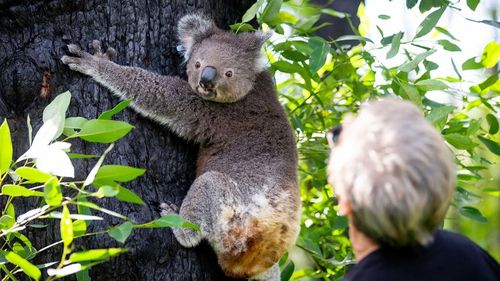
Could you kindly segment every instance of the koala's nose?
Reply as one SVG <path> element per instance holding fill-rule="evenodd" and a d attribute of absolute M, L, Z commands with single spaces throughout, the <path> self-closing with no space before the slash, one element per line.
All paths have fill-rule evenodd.
<path fill-rule="evenodd" d="M 206 89 L 210 89 L 214 87 L 214 84 L 217 73 L 217 71 L 214 67 L 210 66 L 207 66 L 202 70 L 200 80 L 200 86 L 201 86 Z"/>

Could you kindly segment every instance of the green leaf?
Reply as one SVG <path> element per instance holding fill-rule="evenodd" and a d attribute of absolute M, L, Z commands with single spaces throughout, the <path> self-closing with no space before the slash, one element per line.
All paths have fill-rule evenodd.
<path fill-rule="evenodd" d="M 285 73 L 289 73 L 291 74 L 299 72 L 302 70 L 300 66 L 296 64 L 292 64 L 286 61 L 281 60 L 271 64 L 272 68 L 280 71 Z"/>
<path fill-rule="evenodd" d="M 80 132 L 70 137 L 79 137 L 85 140 L 90 142 L 105 143 L 110 143 L 115 141 L 121 138 L 127 134 L 133 127 L 133 126 L 125 122 L 120 121 L 108 120 L 102 120 L 97 119 L 93 120 L 90 120 L 84 124 Z"/>
<path fill-rule="evenodd" d="M 85 269 L 87 270 L 82 270 L 76 273 L 76 275 L 77 281 L 91 281 L 91 278 L 89 274 L 89 269 Z"/>
<path fill-rule="evenodd" d="M 464 207 L 460 207 L 459 210 L 460 214 L 466 217 L 471 219 L 482 223 L 486 223 L 488 222 L 487 218 L 483 216 L 479 210 L 473 207 L 465 206 Z"/>
<path fill-rule="evenodd" d="M 87 154 L 71 153 L 67 153 L 68 157 L 71 159 L 84 159 L 99 158 L 99 155 L 91 154 Z"/>
<path fill-rule="evenodd" d="M 486 90 L 489 87 L 495 84 L 498 80 L 498 75 L 500 72 L 499 70 L 478 85 L 481 90 L 482 91 Z"/>
<path fill-rule="evenodd" d="M 261 7 L 264 2 L 263 0 L 259 0 L 251 6 L 245 13 L 242 17 L 242 23 L 245 23 L 250 21 L 255 17 L 256 13 L 260 7 Z"/>
<path fill-rule="evenodd" d="M 122 111 L 129 105 L 131 101 L 129 100 L 123 100 L 113 108 L 104 112 L 97 118 L 103 120 L 108 120 L 112 118 L 113 116 Z"/>
<path fill-rule="evenodd" d="M 110 236 L 116 240 L 121 243 L 125 243 L 125 242 L 131 233 L 133 228 L 133 224 L 132 223 L 128 221 L 118 226 L 111 229 L 107 232 L 109 236 Z"/>
<path fill-rule="evenodd" d="M 439 80 L 429 79 L 425 80 L 423 80 L 419 81 L 415 84 L 418 88 L 424 91 L 441 90 L 443 90 L 448 89 L 448 85 L 443 82 Z"/>
<path fill-rule="evenodd" d="M 49 179 L 52 177 L 52 176 L 41 171 L 35 168 L 29 167 L 21 167 L 17 169 L 16 168 L 15 173 L 21 177 L 21 178 L 26 179 L 31 183 L 44 183 Z"/>
<path fill-rule="evenodd" d="M 399 66 L 398 69 L 404 72 L 409 72 L 416 68 L 418 65 L 420 63 L 425 59 L 436 52 L 437 51 L 433 49 L 417 55 L 414 59 Z"/>
<path fill-rule="evenodd" d="M 439 32 L 447 36 L 451 39 L 456 40 L 458 41 L 459 40 L 455 37 L 446 29 L 445 28 L 436 26 L 435 29 Z"/>
<path fill-rule="evenodd" d="M 30 190 L 24 187 L 19 185 L 5 184 L 2 188 L 2 194 L 5 195 L 16 197 L 29 197 L 33 196 L 42 197 L 44 196 L 44 193 L 37 191 Z"/>
<path fill-rule="evenodd" d="M 470 9 L 474 11 L 475 11 L 480 1 L 481 0 L 467 0 L 467 4 Z"/>
<path fill-rule="evenodd" d="M 91 194 L 94 196 L 98 198 L 108 197 L 112 197 L 116 196 L 119 192 L 119 188 L 115 186 L 105 185 L 99 188 L 97 192 Z"/>
<path fill-rule="evenodd" d="M 143 224 L 139 225 L 135 225 L 134 228 L 161 228 L 168 227 L 185 228 L 189 228 L 193 229 L 197 231 L 200 231 L 200 227 L 188 221 L 183 219 L 182 217 L 177 214 L 170 214 L 161 217 L 153 221 Z"/>
<path fill-rule="evenodd" d="M 255 31 L 254 27 L 251 25 L 247 23 L 238 23 L 230 25 L 231 32 L 232 31 L 238 34 L 238 33 L 243 32 Z"/>
<path fill-rule="evenodd" d="M 482 64 L 475 61 L 475 59 L 477 58 L 473 57 L 465 61 L 462 65 L 462 69 L 464 70 L 468 70 L 479 69 L 484 67 Z"/>
<path fill-rule="evenodd" d="M 410 9 L 414 7 L 418 2 L 418 0 L 406 0 L 406 5 L 408 9 Z"/>
<path fill-rule="evenodd" d="M 41 273 L 39 269 L 34 265 L 20 256 L 13 252 L 0 251 L 0 253 L 4 255 L 5 259 L 11 263 L 20 267 L 26 275 L 36 280 L 40 280 L 41 276 Z"/>
<path fill-rule="evenodd" d="M 499 129 L 499 123 L 497 118 L 492 114 L 487 114 L 486 119 L 489 125 L 489 134 L 491 134 L 492 135 L 497 133 Z"/>
<path fill-rule="evenodd" d="M 5 230 L 11 228 L 15 223 L 16 222 L 14 217 L 10 215 L 2 215 L 0 218 L 0 229 Z"/>
<path fill-rule="evenodd" d="M 137 204 L 144 205 L 144 203 L 142 199 L 136 194 L 128 189 L 118 185 L 119 191 L 119 192 L 116 196 L 117 199 L 124 202 L 132 203 Z"/>
<path fill-rule="evenodd" d="M 72 253 L 69 259 L 69 260 L 74 263 L 79 262 L 86 261 L 105 260 L 118 255 L 124 253 L 128 251 L 127 249 L 119 248 L 110 248 L 108 249 L 96 249 L 80 252 Z"/>
<path fill-rule="evenodd" d="M 443 124 L 443 127 L 447 119 L 449 114 L 453 112 L 455 109 L 455 107 L 446 105 L 447 106 L 442 106 L 434 108 L 431 111 L 425 118 L 435 126 L 439 124 Z"/>
<path fill-rule="evenodd" d="M 416 88 L 408 84 L 402 84 L 401 87 L 400 96 L 404 97 L 403 98 L 411 101 L 418 105 L 421 105 L 422 101 L 421 102 L 421 97 Z"/>
<path fill-rule="evenodd" d="M 282 52 L 281 55 L 287 59 L 294 61 L 304 61 L 308 58 L 305 55 L 298 51 L 292 50 L 286 50 Z"/>
<path fill-rule="evenodd" d="M 382 14 L 377 17 L 383 20 L 387 20 L 391 18 L 389 15 Z"/>
<path fill-rule="evenodd" d="M 445 50 L 454 52 L 457 51 L 461 51 L 461 49 L 456 45 L 445 39 L 440 39 L 442 40 L 438 40 L 437 43 L 442 46 Z"/>
<path fill-rule="evenodd" d="M 75 130 L 81 130 L 81 129 L 86 122 L 88 122 L 89 121 L 85 118 L 81 117 L 70 117 L 65 119 L 63 134 L 67 136 L 70 136 L 77 133 Z"/>
<path fill-rule="evenodd" d="M 468 18 L 465 18 L 468 20 L 473 22 L 486 24 L 492 26 L 496 28 L 500 28 L 500 22 L 493 20 L 476 20 Z"/>
<path fill-rule="evenodd" d="M 466 136 L 455 133 L 450 133 L 452 134 L 448 134 L 444 135 L 445 140 L 450 144 L 458 149 L 462 149 L 465 150 L 474 148 L 477 145 L 473 142 Z"/>
<path fill-rule="evenodd" d="M 62 201 L 63 195 L 62 197 L 61 188 L 58 180 L 56 177 L 52 177 L 44 183 L 44 198 L 46 203 L 50 206 L 58 206 Z"/>
<path fill-rule="evenodd" d="M 436 10 L 428 15 L 421 23 L 417 29 L 417 34 L 416 32 L 415 38 L 418 38 L 423 36 L 427 34 L 435 27 L 445 10 L 446 10 L 447 6 L 444 6 Z"/>
<path fill-rule="evenodd" d="M 85 234 L 87 230 L 87 224 L 85 220 L 76 220 L 72 222 L 73 236 L 76 237 L 80 236 Z"/>
<path fill-rule="evenodd" d="M 95 177 L 94 182 L 95 184 L 110 182 L 108 181 L 124 182 L 128 182 L 133 180 L 139 176 L 143 175 L 145 173 L 145 169 L 141 169 L 133 167 L 120 165 L 102 165 L 99 169 Z"/>
<path fill-rule="evenodd" d="M 73 240 L 73 224 L 70 215 L 70 213 L 66 205 L 63 205 L 62 217 L 60 221 L 60 234 L 63 241 L 65 247 L 69 246 Z"/>
<path fill-rule="evenodd" d="M 392 37 L 391 47 L 387 54 L 386 59 L 389 59 L 397 55 L 399 51 L 400 45 L 400 41 L 404 33 L 402 32 L 398 32 L 400 33 L 395 34 L 393 38 Z"/>
<path fill-rule="evenodd" d="M 6 117 L 3 122 L 0 126 L 0 176 L 4 173 L 8 171 L 12 160 L 13 151 L 10 132 L 9 128 Z"/>
<path fill-rule="evenodd" d="M 496 142 L 482 136 L 478 136 L 479 140 L 492 152 L 497 155 L 500 155 L 500 145 Z"/>
<path fill-rule="evenodd" d="M 318 37 L 311 37 L 308 42 L 312 49 L 312 53 L 310 57 L 309 66 L 310 70 L 312 73 L 316 73 L 324 64 L 326 60 L 328 54 L 330 50 L 330 47 L 328 43 L 324 40 Z"/>
<path fill-rule="evenodd" d="M 286 266 L 281 273 L 281 281 L 289 281 L 295 269 L 295 266 L 293 262 L 291 260 Z"/>
<path fill-rule="evenodd" d="M 283 0 L 269 0 L 268 4 L 267 5 L 264 9 L 261 16 L 262 21 L 266 23 L 272 22 L 278 15 L 283 2 Z"/>

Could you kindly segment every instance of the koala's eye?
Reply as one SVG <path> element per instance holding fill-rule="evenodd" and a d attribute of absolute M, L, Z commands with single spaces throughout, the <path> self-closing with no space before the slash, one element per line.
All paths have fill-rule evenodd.
<path fill-rule="evenodd" d="M 195 64 L 195 66 L 196 68 L 200 68 L 201 65 L 199 61 L 198 60 Z"/>
<path fill-rule="evenodd" d="M 225 74 L 225 76 L 229 78 L 232 77 L 233 73 L 232 71 L 227 71 Z"/>

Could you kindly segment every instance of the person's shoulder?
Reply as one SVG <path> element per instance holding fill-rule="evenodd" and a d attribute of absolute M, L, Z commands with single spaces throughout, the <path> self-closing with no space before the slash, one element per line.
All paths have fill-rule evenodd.
<path fill-rule="evenodd" d="M 442 230 L 438 230 L 434 236 L 436 247 L 433 252 L 440 252 L 440 259 L 445 259 L 450 264 L 458 265 L 461 264 L 459 271 L 466 275 L 467 273 L 485 277 L 480 280 L 500 280 L 500 265 L 493 257 L 477 244 L 465 236 L 453 232 Z"/>

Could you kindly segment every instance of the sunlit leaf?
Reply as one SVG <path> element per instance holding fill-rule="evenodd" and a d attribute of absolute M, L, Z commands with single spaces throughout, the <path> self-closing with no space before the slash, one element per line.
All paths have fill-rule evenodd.
<path fill-rule="evenodd" d="M 146 170 L 133 167 L 126 166 L 120 165 L 105 165 L 100 167 L 95 177 L 94 182 L 99 185 L 99 182 L 106 183 L 110 181 L 123 182 L 127 182 L 131 181 L 145 173 Z"/>
<path fill-rule="evenodd" d="M 108 120 L 112 118 L 113 116 L 122 111 L 129 105 L 131 101 L 129 100 L 123 100 L 113 108 L 102 113 L 101 112 L 100 116 L 97 118 L 103 120 Z"/>
<path fill-rule="evenodd" d="M 190 228 L 195 230 L 200 231 L 200 227 L 196 225 L 186 220 L 185 220 L 180 216 L 176 214 L 170 214 L 161 217 L 151 222 L 140 225 L 136 225 L 133 227 L 138 228 L 162 228 L 167 227 L 186 228 Z"/>
<path fill-rule="evenodd" d="M 73 236 L 76 237 L 77 237 L 86 233 L 87 229 L 87 225 L 85 220 L 76 220 L 72 222 Z"/>
<path fill-rule="evenodd" d="M 66 248 L 70 245 L 73 240 L 73 224 L 71 219 L 69 210 L 66 205 L 63 205 L 62 218 L 61 216 L 60 225 L 60 234 L 64 244 Z"/>
<path fill-rule="evenodd" d="M 453 134 L 448 134 L 444 135 L 445 140 L 452 145 L 458 149 L 463 149 L 465 150 L 474 148 L 474 147 L 478 145 L 473 142 L 466 136 L 455 133 L 451 133 Z"/>
<path fill-rule="evenodd" d="M 17 169 L 14 172 L 22 178 L 27 180 L 32 183 L 43 183 L 45 182 L 52 177 L 52 176 L 37 169 L 30 167 L 21 167 Z"/>
<path fill-rule="evenodd" d="M 61 188 L 59 182 L 56 177 L 52 177 L 44 183 L 44 194 L 45 202 L 50 206 L 58 206 L 62 201 L 62 197 Z"/>
<path fill-rule="evenodd" d="M 90 120 L 84 124 L 80 132 L 71 137 L 79 137 L 85 140 L 90 142 L 105 143 L 110 143 L 115 141 L 121 138 L 127 134 L 133 127 L 133 126 L 125 122 L 120 121 L 108 120 L 102 120 L 97 119 L 93 120 Z"/>
<path fill-rule="evenodd" d="M 3 184 L 1 191 L 3 195 L 6 195 L 16 197 L 20 197 L 18 196 L 25 197 L 32 197 L 30 196 L 43 197 L 44 193 L 42 192 L 31 190 L 19 185 L 5 184 L 4 186 Z"/>
<path fill-rule="evenodd" d="M 491 41 L 484 48 L 481 60 L 482 65 L 483 65 L 488 68 L 495 66 L 498 62 L 500 58 L 500 43 L 494 42 L 496 41 Z"/>
<path fill-rule="evenodd" d="M 119 191 L 119 192 L 116 196 L 117 199 L 124 202 L 132 203 L 137 204 L 144 205 L 144 203 L 142 199 L 136 194 L 128 189 L 118 185 Z"/>
<path fill-rule="evenodd" d="M 36 280 L 40 280 L 41 278 L 41 271 L 34 265 L 20 256 L 13 252 L 0 251 L 4 256 L 6 260 L 15 265 L 20 267 L 26 275 Z"/>
<path fill-rule="evenodd" d="M 242 17 L 242 23 L 245 23 L 250 21 L 255 17 L 256 13 L 260 7 L 261 7 L 264 2 L 263 0 L 259 0 L 251 6 L 245 13 Z"/>
<path fill-rule="evenodd" d="M 96 175 L 101 167 L 102 164 L 106 155 L 113 149 L 114 145 L 113 143 L 108 146 L 108 147 L 103 153 L 97 162 L 87 176 L 85 180 L 83 185 L 84 187 L 89 185 L 94 182 L 95 178 Z"/>
<path fill-rule="evenodd" d="M 0 126 L 0 176 L 4 173 L 9 170 L 10 165 L 12 161 L 13 150 L 12 145 L 10 132 L 9 127 L 6 119 L 5 118 L 3 122 Z"/>
<path fill-rule="evenodd" d="M 128 251 L 127 249 L 119 248 L 110 248 L 108 249 L 94 249 L 86 251 L 80 252 L 76 252 L 72 254 L 71 255 L 69 259 L 72 262 L 93 261 L 96 260 L 104 260 L 118 255 L 124 253 Z"/>

